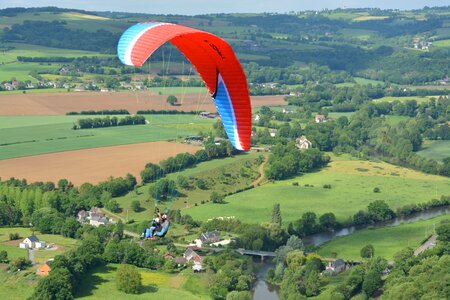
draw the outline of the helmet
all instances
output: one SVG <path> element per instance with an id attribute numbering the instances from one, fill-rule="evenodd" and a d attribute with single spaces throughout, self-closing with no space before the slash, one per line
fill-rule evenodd
<path id="1" fill-rule="evenodd" d="M 168 219 L 167 218 L 167 215 L 165 214 L 164 214 L 160 217 L 164 220 Z"/>
<path id="2" fill-rule="evenodd" d="M 155 217 L 155 222 L 159 223 L 160 221 L 159 217 L 157 217 L 156 219 Z"/>

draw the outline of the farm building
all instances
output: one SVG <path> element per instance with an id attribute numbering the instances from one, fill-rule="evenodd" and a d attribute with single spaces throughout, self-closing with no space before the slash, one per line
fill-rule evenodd
<path id="1" fill-rule="evenodd" d="M 40 241 L 35 235 L 33 235 L 26 238 L 19 244 L 19 248 L 26 249 L 43 249 L 46 247 L 46 243 L 44 241 Z"/>
<path id="2" fill-rule="evenodd" d="M 338 259 L 332 262 L 329 262 L 328 266 L 327 266 L 325 271 L 332 274 L 338 274 L 344 271 L 346 267 L 345 261 L 342 259 Z"/>
<path id="3" fill-rule="evenodd" d="M 202 247 L 203 244 L 210 244 L 215 243 L 220 241 L 220 233 L 217 231 L 210 231 L 212 232 L 208 232 L 204 233 L 194 240 L 194 245 L 196 245 L 198 247 Z"/>
<path id="4" fill-rule="evenodd" d="M 312 147 L 312 143 L 304 136 L 300 136 L 302 137 L 296 139 L 296 144 L 295 144 L 297 148 L 302 149 L 308 149 Z"/>

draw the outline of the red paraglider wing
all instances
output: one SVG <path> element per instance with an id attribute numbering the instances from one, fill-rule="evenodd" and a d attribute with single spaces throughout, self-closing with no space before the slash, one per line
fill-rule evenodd
<path id="1" fill-rule="evenodd" d="M 213 98 L 229 138 L 234 147 L 240 150 L 249 150 L 251 133 L 251 107 L 246 79 L 242 68 L 231 47 L 222 39 L 210 33 L 187 27 L 173 24 L 161 23 L 140 23 L 128 29 L 122 36 L 118 46 L 118 55 L 122 62 L 129 65 L 140 66 L 165 42 L 169 41 L 180 50 L 196 69 L 204 81 Z"/>

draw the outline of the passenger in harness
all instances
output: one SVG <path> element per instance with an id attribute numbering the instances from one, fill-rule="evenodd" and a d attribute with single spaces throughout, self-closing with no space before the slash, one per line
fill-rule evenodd
<path id="1" fill-rule="evenodd" d="M 167 214 L 165 213 L 161 215 L 158 208 L 157 209 L 156 207 L 155 212 L 157 215 L 157 217 L 153 219 L 150 228 L 146 228 L 141 236 L 142 238 L 152 240 L 156 239 L 156 237 L 164 237 L 167 233 L 170 226 L 170 222 L 167 217 Z"/>

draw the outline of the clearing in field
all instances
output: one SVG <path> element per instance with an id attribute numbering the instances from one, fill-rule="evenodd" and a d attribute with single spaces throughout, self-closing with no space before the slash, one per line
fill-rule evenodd
<path id="1" fill-rule="evenodd" d="M 147 143 L 97 148 L 62 152 L 2 160 L 0 160 L 0 178 L 7 178 L 11 177 L 22 178 L 26 178 L 28 182 L 43 181 L 50 181 L 57 182 L 60 178 L 65 178 L 77 185 L 87 182 L 94 183 L 94 184 L 104 180 L 111 176 L 117 177 L 124 176 L 129 172 L 138 178 L 140 173 L 148 162 L 156 163 L 169 157 L 184 152 L 194 153 L 202 147 L 200 147 L 177 143 L 165 142 L 153 142 Z"/>
<path id="2" fill-rule="evenodd" d="M 126 109 L 131 113 L 135 113 L 139 110 L 166 110 L 195 111 L 204 111 L 215 112 L 216 109 L 205 87 L 204 93 L 188 94 L 180 93 L 178 89 L 175 94 L 182 105 L 178 106 L 171 106 L 166 101 L 168 95 L 162 95 L 152 92 L 112 92 L 108 93 L 92 92 L 50 93 L 36 94 L 0 95 L 0 115 L 6 116 L 41 115 L 61 115 L 71 111 L 117 109 Z M 285 105 L 284 95 L 276 95 L 274 96 L 255 96 L 251 97 L 252 107 Z"/>
<path id="3" fill-rule="evenodd" d="M 425 157 L 429 159 L 441 160 L 445 158 L 450 157 L 450 141 L 429 141 L 429 140 L 424 142 L 423 146 L 423 150 L 416 152 L 420 155 Z"/>
<path id="4" fill-rule="evenodd" d="M 319 254 L 326 257 L 330 257 L 334 251 L 338 257 L 346 259 L 361 260 L 360 253 L 361 248 L 368 244 L 373 244 L 375 251 L 375 256 L 380 256 L 389 260 L 392 259 L 395 253 L 407 247 L 416 248 L 430 235 L 433 234 L 435 229 L 441 221 L 450 220 L 450 215 L 446 215 L 435 218 L 392 227 L 388 227 L 368 229 L 364 229 L 347 236 L 340 237 L 327 243 L 320 247 Z"/>
<path id="5" fill-rule="evenodd" d="M 226 204 L 206 204 L 186 209 L 183 213 L 190 214 L 194 219 L 205 220 L 215 217 L 234 216 L 245 222 L 259 223 L 270 221 L 273 204 L 280 203 L 284 227 L 290 222 L 298 219 L 306 212 L 314 212 L 319 216 L 324 213 L 333 212 L 339 221 L 344 221 L 360 210 L 365 209 L 370 202 L 377 200 L 384 200 L 394 209 L 407 204 L 425 202 L 443 195 L 448 195 L 450 190 L 450 180 L 445 177 L 426 174 L 382 162 L 361 161 L 345 156 L 332 158 L 332 162 L 324 169 L 315 173 L 311 173 L 291 179 L 267 184 L 225 198 Z M 373 193 L 374 187 L 380 187 L 381 193 Z M 326 184 L 331 184 L 331 189 L 322 188 Z M 297 182 L 300 186 L 293 186 Z"/>

